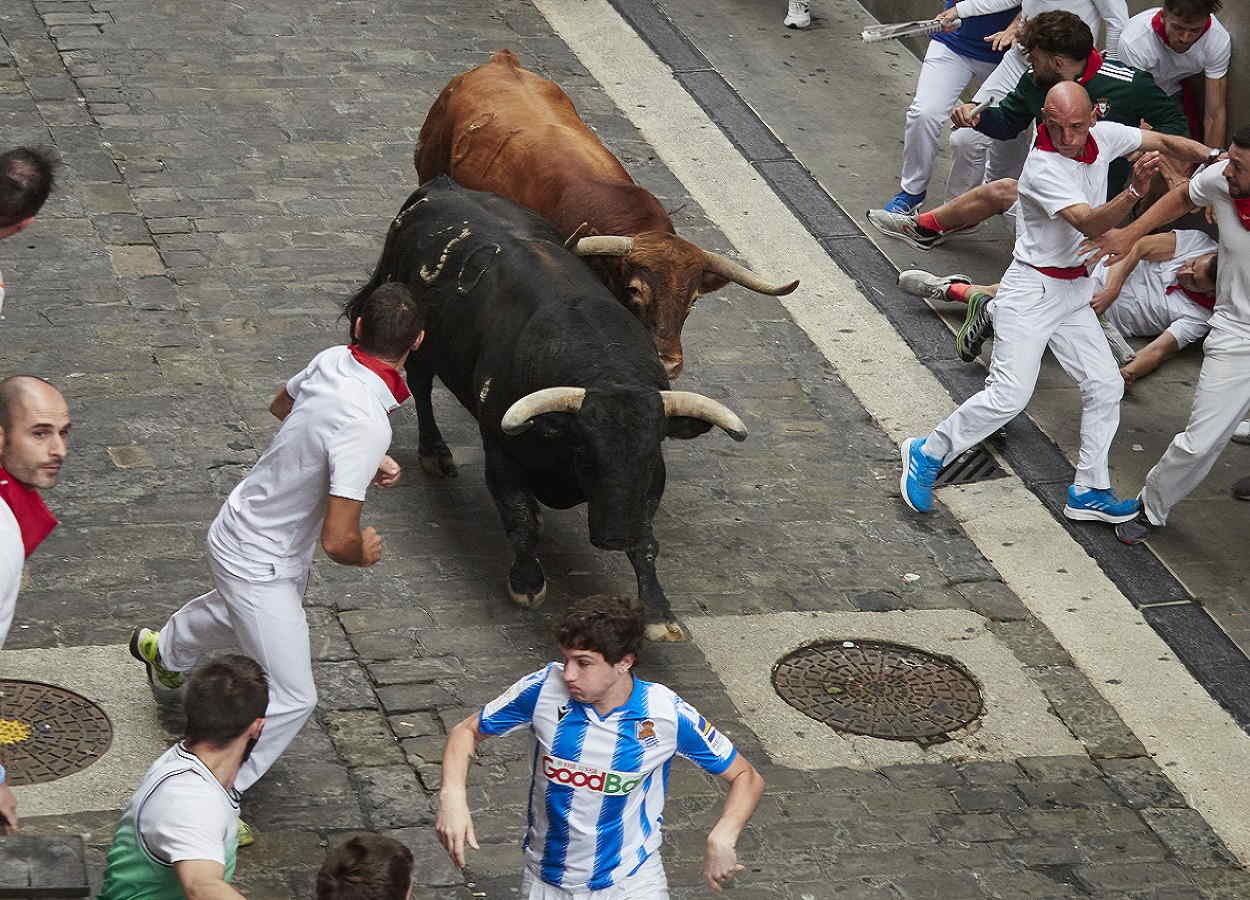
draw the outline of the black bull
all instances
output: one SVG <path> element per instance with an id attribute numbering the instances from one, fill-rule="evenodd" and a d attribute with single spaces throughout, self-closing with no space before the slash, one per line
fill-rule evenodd
<path id="1" fill-rule="evenodd" d="M 372 279 L 347 303 L 348 316 L 377 285 L 397 280 L 430 301 L 425 340 L 407 361 L 407 375 L 417 409 L 422 467 L 434 475 L 453 476 L 456 468 L 433 415 L 431 391 L 435 374 L 477 420 L 483 443 L 486 479 L 515 555 L 508 581 L 513 600 L 522 605 L 535 606 L 545 597 L 545 576 L 535 553 L 540 531 L 539 503 L 561 509 L 587 502 L 590 542 L 600 549 L 625 551 L 635 571 L 651 639 L 683 638 L 656 574 L 657 545 L 651 525 L 666 483 L 661 444 L 665 437 L 695 438 L 716 424 L 739 441 L 747 435 L 742 422 L 724 406 L 700 395 L 671 390 L 646 328 L 617 301 L 579 258 L 564 249 L 554 228 L 534 214 L 494 194 L 468 190 L 441 176 L 412 193 L 394 220 Z"/>

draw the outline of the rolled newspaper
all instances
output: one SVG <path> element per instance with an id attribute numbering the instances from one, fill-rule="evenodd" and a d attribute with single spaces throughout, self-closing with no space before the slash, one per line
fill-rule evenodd
<path id="1" fill-rule="evenodd" d="M 946 29 L 949 25 L 941 19 L 931 19 L 889 24 L 879 24 L 863 29 L 861 36 L 863 41 L 869 43 L 878 42 L 916 35 L 930 35 L 938 33 Z M 950 25 L 956 28 L 960 25 L 960 20 L 956 19 Z"/>

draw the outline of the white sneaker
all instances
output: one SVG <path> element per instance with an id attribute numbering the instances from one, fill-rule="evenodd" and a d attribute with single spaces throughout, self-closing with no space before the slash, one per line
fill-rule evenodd
<path id="1" fill-rule="evenodd" d="M 1243 420 L 1236 428 L 1232 436 L 1232 440 L 1237 443 L 1250 444 L 1250 420 Z"/>
<path id="2" fill-rule="evenodd" d="M 788 0 L 788 11 L 783 23 L 787 28 L 797 29 L 807 28 L 811 22 L 808 0 Z"/>

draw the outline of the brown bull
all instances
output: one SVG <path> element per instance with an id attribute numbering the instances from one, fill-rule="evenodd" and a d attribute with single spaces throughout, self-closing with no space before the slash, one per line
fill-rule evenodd
<path id="1" fill-rule="evenodd" d="M 706 251 L 676 235 L 670 218 L 654 195 L 636 184 L 621 164 L 577 115 L 574 105 L 558 85 L 522 68 L 513 52 L 502 49 L 487 63 L 453 78 L 434 103 L 422 128 L 413 160 L 422 184 L 445 173 L 467 188 L 496 193 L 534 211 L 553 223 L 566 240 L 577 237 L 576 252 L 594 258 L 591 264 L 615 296 L 652 332 L 660 357 L 670 378 L 678 376 L 684 364 L 680 330 L 696 299 L 733 281 L 762 294 L 785 295 L 799 284 L 771 285 L 749 270 L 720 255 Z"/>

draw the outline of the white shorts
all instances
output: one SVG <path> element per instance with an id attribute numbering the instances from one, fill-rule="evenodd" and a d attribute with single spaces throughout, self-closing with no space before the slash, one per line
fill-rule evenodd
<path id="1" fill-rule="evenodd" d="M 522 876 L 520 900 L 668 900 L 667 880 L 659 852 L 652 854 L 633 875 L 611 887 L 598 890 L 569 890 L 544 883 L 527 865 Z"/>

